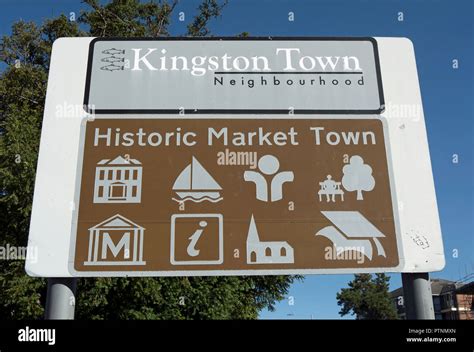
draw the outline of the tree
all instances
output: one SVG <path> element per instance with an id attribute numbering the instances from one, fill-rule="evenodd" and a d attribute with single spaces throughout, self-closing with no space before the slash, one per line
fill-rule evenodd
<path id="1" fill-rule="evenodd" d="M 357 191 L 357 200 L 363 200 L 363 196 L 362 191 L 371 191 L 375 186 L 375 181 L 372 175 L 372 169 L 369 165 L 365 164 L 363 158 L 357 155 L 350 157 L 350 164 L 343 166 L 343 171 L 344 175 L 342 179 L 342 184 L 344 188 L 348 191 Z"/>
<path id="2" fill-rule="evenodd" d="M 390 278 L 383 273 L 376 274 L 374 279 L 371 274 L 361 274 L 355 275 L 354 280 L 348 283 L 349 288 L 343 288 L 337 295 L 338 305 L 342 307 L 339 313 L 342 317 L 348 314 L 356 315 L 356 319 L 360 320 L 377 319 L 397 319 L 397 313 L 388 291 Z"/>
<path id="3" fill-rule="evenodd" d="M 0 74 L 0 228 L 0 246 L 26 246 L 42 120 L 52 42 L 59 37 L 88 36 L 156 37 L 169 35 L 168 29 L 176 3 L 165 1 L 113 0 L 106 4 L 95 0 L 84 0 L 89 9 L 82 12 L 77 22 L 72 22 L 64 15 L 46 21 L 40 26 L 33 23 L 20 21 L 13 24 L 11 35 L 2 37 L 0 44 L 0 58 L 7 66 Z M 273 309 L 274 303 L 285 296 L 292 282 L 300 277 L 290 276 L 275 276 L 271 277 L 210 277 L 176 278 L 88 278 L 79 280 L 76 312 L 78 318 L 89 319 L 225 319 L 231 318 L 252 319 L 257 317 L 260 310 L 264 308 Z M 0 319 L 37 319 L 43 317 L 46 292 L 46 280 L 28 277 L 24 271 L 24 262 L 19 260 L 0 260 Z M 208 25 L 211 20 L 219 17 L 225 4 L 214 0 L 202 0 L 196 15 L 186 27 L 188 35 L 210 35 Z"/>

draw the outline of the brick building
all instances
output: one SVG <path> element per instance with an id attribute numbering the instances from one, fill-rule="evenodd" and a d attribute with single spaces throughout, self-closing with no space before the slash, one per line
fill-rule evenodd
<path id="1" fill-rule="evenodd" d="M 436 320 L 474 320 L 474 281 L 469 283 L 459 283 L 452 281 L 440 279 L 431 279 L 431 286 L 434 311 Z M 403 292 L 403 287 L 390 292 L 390 293 L 400 319 L 406 319 Z"/>

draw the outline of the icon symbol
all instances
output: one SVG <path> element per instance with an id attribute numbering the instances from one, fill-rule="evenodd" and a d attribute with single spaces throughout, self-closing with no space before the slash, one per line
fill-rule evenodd
<path id="1" fill-rule="evenodd" d="M 378 256 L 386 257 L 385 251 L 378 238 L 382 238 L 386 236 L 381 232 L 360 213 L 356 211 L 322 211 L 321 213 L 335 226 L 327 226 L 317 232 L 315 236 L 322 236 L 330 240 L 336 248 L 340 252 L 357 250 L 363 254 L 370 260 L 372 260 L 373 254 L 372 240 L 375 244 Z"/>
<path id="2" fill-rule="evenodd" d="M 88 259 L 83 265 L 144 265 L 147 263 L 143 259 L 143 246 L 144 228 L 121 215 L 117 214 L 90 228 L 89 231 L 89 238 Z"/>
<path id="3" fill-rule="evenodd" d="M 124 64 L 120 64 L 125 62 L 125 58 L 120 56 L 125 54 L 125 50 L 121 49 L 111 48 L 102 51 L 102 54 L 109 55 L 101 59 L 101 62 L 105 63 L 105 65 L 100 67 L 101 70 L 109 71 L 111 72 L 119 70 L 124 70 Z"/>
<path id="4" fill-rule="evenodd" d="M 193 235 L 189 238 L 190 242 L 187 248 L 187 252 L 189 256 L 195 257 L 200 254 L 200 249 L 196 249 L 196 245 L 200 238 L 204 229 L 207 225 L 208 223 L 203 220 L 199 222 L 199 224 L 200 228 L 195 231 Z"/>
<path id="5" fill-rule="evenodd" d="M 171 249 L 170 262 L 174 265 L 192 265 L 223 264 L 223 216 L 220 214 L 174 214 L 171 218 Z"/>
<path id="6" fill-rule="evenodd" d="M 343 171 L 344 175 L 342 179 L 342 184 L 345 189 L 350 192 L 353 191 L 357 191 L 357 200 L 363 200 L 363 195 L 362 191 L 372 191 L 375 186 L 375 181 L 372 175 L 372 169 L 369 165 L 365 164 L 363 158 L 358 155 L 353 155 L 350 159 L 349 163 L 343 167 Z"/>
<path id="7" fill-rule="evenodd" d="M 320 182 L 319 181 L 320 189 L 318 192 L 319 201 L 322 201 L 322 196 L 325 195 L 326 197 L 326 202 L 331 202 L 329 201 L 335 202 L 336 200 L 336 195 L 340 195 L 341 196 L 341 200 L 344 201 L 344 191 L 340 188 L 341 184 L 341 182 L 337 182 L 333 180 L 331 175 L 327 175 L 326 181 Z"/>
<path id="8" fill-rule="evenodd" d="M 122 49 L 110 48 L 111 49 L 106 49 L 102 51 L 103 54 L 112 55 L 124 54 L 125 52 L 126 51 Z"/>
<path id="9" fill-rule="evenodd" d="M 98 162 L 96 169 L 94 192 L 94 203 L 141 203 L 142 172 L 142 168 L 141 164 L 138 160 L 125 158 L 119 155 L 114 159 L 104 159 Z"/>
<path id="10" fill-rule="evenodd" d="M 294 263 L 294 250 L 286 241 L 260 241 L 259 236 L 253 215 L 252 215 L 249 228 L 246 245 L 247 253 L 247 264 L 282 264 L 287 263 L 291 264 Z"/>
<path id="11" fill-rule="evenodd" d="M 266 178 L 262 174 L 269 176 L 273 176 L 270 185 L 270 201 L 272 202 L 280 200 L 283 198 L 283 184 L 287 182 L 292 182 L 294 179 L 294 175 L 292 171 L 286 171 L 278 172 L 280 165 L 278 159 L 272 155 L 263 155 L 258 162 L 258 168 L 260 172 L 248 170 L 244 172 L 244 180 L 255 184 L 256 190 L 256 199 L 267 202 L 269 201 L 268 192 L 268 184 Z"/>
<path id="12" fill-rule="evenodd" d="M 191 164 L 186 166 L 176 179 L 172 188 L 176 193 L 180 199 L 172 198 L 175 201 L 179 203 L 183 203 L 189 200 L 193 202 L 198 203 L 205 201 L 216 203 L 224 199 L 220 195 L 220 191 L 222 188 L 193 155 Z"/>

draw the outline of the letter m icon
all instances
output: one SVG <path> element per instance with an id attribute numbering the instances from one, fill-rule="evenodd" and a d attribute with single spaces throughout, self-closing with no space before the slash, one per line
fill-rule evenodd
<path id="1" fill-rule="evenodd" d="M 108 253 L 107 249 L 111 249 L 110 250 L 115 259 L 122 249 L 124 253 L 123 255 L 123 259 L 130 259 L 130 232 L 125 232 L 120 240 L 116 246 L 109 234 L 106 231 L 103 235 L 102 244 L 101 259 L 106 261 L 107 257 L 107 253 Z"/>

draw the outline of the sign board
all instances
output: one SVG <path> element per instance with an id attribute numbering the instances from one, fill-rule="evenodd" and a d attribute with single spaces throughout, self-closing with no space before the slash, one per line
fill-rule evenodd
<path id="1" fill-rule="evenodd" d="M 373 119 L 194 119 L 97 119 L 87 123 L 86 130 L 73 269 L 77 271 L 152 271 L 158 275 L 168 271 L 184 272 L 189 271 L 224 270 L 243 275 L 246 270 L 303 270 L 346 267 L 395 268 L 399 263 L 395 214 L 390 181 L 391 175 L 385 144 L 386 131 L 381 120 Z"/>
<path id="2" fill-rule="evenodd" d="M 423 272 L 443 269 L 444 256 L 413 49 L 410 41 L 402 38 L 302 38 L 183 40 L 102 40 L 90 38 L 66 38 L 54 42 L 29 239 L 29 245 L 37 247 L 38 257 L 27 259 L 26 270 L 30 275 L 54 277 L 97 276 L 253 275 L 378 272 Z M 270 75 L 260 71 L 243 76 L 296 79 L 339 79 L 341 84 L 346 77 L 363 77 L 363 86 L 336 86 L 310 89 L 286 87 L 254 89 L 244 85 L 213 86 L 216 75 L 241 77 L 243 72 L 235 65 L 228 70 L 208 66 L 201 77 L 182 68 L 195 57 L 226 57 L 267 57 Z M 326 71 L 286 72 L 285 57 L 275 55 L 277 48 L 293 48 L 320 63 L 317 57 L 357 58 L 362 72 Z M 174 70 L 164 64 L 169 60 L 184 65 Z M 158 50 L 164 55 L 162 71 L 160 58 L 151 59 Z M 415 107 L 406 114 L 400 110 L 404 107 Z"/>
<path id="3" fill-rule="evenodd" d="M 181 40 L 116 40 L 99 37 L 91 42 L 84 100 L 84 105 L 96 114 L 119 113 L 261 113 L 326 113 L 330 114 L 343 113 L 363 114 L 382 112 L 384 104 L 376 40 L 372 38 L 324 38 L 320 39 L 294 38 L 275 40 L 262 39 L 247 41 L 231 38 L 205 40 L 185 38 Z"/>

